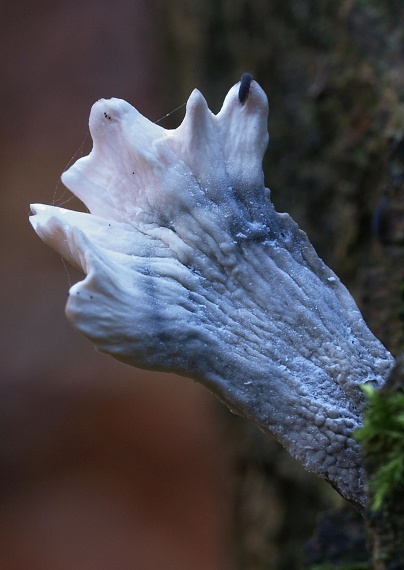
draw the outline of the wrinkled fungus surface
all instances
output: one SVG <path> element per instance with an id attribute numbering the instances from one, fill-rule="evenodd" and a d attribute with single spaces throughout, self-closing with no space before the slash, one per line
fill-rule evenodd
<path id="1" fill-rule="evenodd" d="M 270 431 L 305 467 L 329 481 L 342 495 L 360 507 L 364 502 L 359 445 L 352 437 L 352 432 L 361 425 L 365 402 L 359 385 L 367 382 L 379 388 L 393 365 L 393 358 L 367 328 L 353 299 L 334 273 L 318 257 L 306 236 L 288 215 L 276 213 L 264 184 L 262 160 L 267 144 L 267 98 L 257 82 L 252 79 L 247 97 L 240 101 L 238 83 L 230 90 L 218 115 L 211 113 L 201 93 L 195 90 L 188 100 L 185 120 L 176 130 L 166 130 L 148 120 L 129 104 L 119 99 L 101 100 L 94 104 L 89 120 L 94 146 L 89 156 L 80 159 L 61 177 L 65 185 L 84 202 L 90 213 L 80 213 L 50 206 L 33 205 L 32 226 L 42 239 L 87 276 L 70 289 L 66 310 L 69 321 L 100 350 L 134 366 L 175 372 L 195 378 L 217 395 L 230 409 Z"/>

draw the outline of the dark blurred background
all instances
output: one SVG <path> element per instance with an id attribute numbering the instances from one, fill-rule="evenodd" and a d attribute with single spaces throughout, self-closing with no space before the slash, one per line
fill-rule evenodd
<path id="1" fill-rule="evenodd" d="M 372 328 L 393 353 L 403 349 L 400 287 L 403 280 L 403 191 L 404 121 L 403 8 L 400 1 L 256 0 L 225 1 L 159 0 L 50 0 L 2 2 L 0 45 L 1 124 L 0 133 L 1 249 L 0 418 L 0 570 L 99 570 L 139 568 L 143 570 L 299 569 L 304 541 L 311 535 L 317 512 L 340 502 L 332 490 L 303 471 L 271 439 L 231 415 L 201 387 L 187 379 L 135 370 L 97 352 L 67 324 L 63 310 L 69 285 L 80 277 L 38 239 L 28 223 L 30 202 L 80 207 L 58 180 L 63 169 L 92 148 L 87 126 L 90 105 L 103 96 L 125 98 L 154 122 L 185 102 L 194 86 L 202 91 L 216 113 L 226 93 L 244 71 L 251 71 L 269 95 L 271 143 L 264 166 L 277 210 L 288 210 L 309 234 L 320 254 L 352 289 Z M 183 108 L 160 122 L 169 129 L 181 123 Z"/>

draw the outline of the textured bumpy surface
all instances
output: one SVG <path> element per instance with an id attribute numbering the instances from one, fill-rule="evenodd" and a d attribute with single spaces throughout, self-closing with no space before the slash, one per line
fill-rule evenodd
<path id="1" fill-rule="evenodd" d="M 177 129 L 170 132 L 150 122 L 126 102 L 116 99 L 98 101 L 91 110 L 90 127 L 94 145 L 90 155 L 77 161 L 61 178 L 67 187 L 85 203 L 91 213 L 79 213 L 49 206 L 34 205 L 31 221 L 38 235 L 87 276 L 71 288 L 66 310 L 69 321 L 101 350 L 137 367 L 174 371 L 200 380 L 231 409 L 269 431 L 307 468 L 329 481 L 345 497 L 360 507 L 364 502 L 359 446 L 351 434 L 361 424 L 365 400 L 358 385 L 368 382 L 380 387 L 393 365 L 393 358 L 368 330 L 355 303 L 334 273 L 319 259 L 306 236 L 288 215 L 275 212 L 263 179 L 262 158 L 267 146 L 267 98 L 257 83 L 252 80 L 247 98 L 240 102 L 238 84 L 230 90 L 218 115 L 211 114 L 202 95 L 196 89 L 189 98 L 185 119 Z"/>

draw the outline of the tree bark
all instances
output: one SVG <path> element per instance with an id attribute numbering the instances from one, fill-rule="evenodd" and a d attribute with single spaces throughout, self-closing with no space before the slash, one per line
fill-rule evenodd
<path id="1" fill-rule="evenodd" d="M 404 117 L 402 103 L 404 96 L 403 34 L 404 8 L 403 3 L 392 0 L 369 1 L 347 0 L 343 2 L 304 0 L 244 1 L 236 3 L 226 0 L 174 0 L 167 6 L 161 6 L 167 48 L 171 65 L 173 107 L 184 101 L 194 87 L 201 88 L 215 113 L 229 86 L 239 79 L 243 72 L 250 71 L 267 92 L 270 102 L 269 132 L 271 137 L 265 164 L 266 177 L 277 211 L 288 211 L 307 233 L 320 255 L 336 272 L 355 295 L 371 329 L 395 356 L 403 349 L 402 302 L 404 227 L 403 194 Z M 268 446 L 269 459 L 262 460 L 263 438 L 258 432 L 251 435 L 251 428 L 232 419 L 236 491 L 236 533 L 240 554 L 240 567 L 246 570 L 299 568 L 296 555 L 292 562 L 280 537 L 291 528 L 290 518 L 285 523 L 284 514 L 304 511 L 307 523 L 311 528 L 316 510 L 339 502 L 320 486 L 319 499 L 310 502 L 311 491 L 301 489 L 302 473 L 285 459 L 279 460 L 279 449 Z M 285 471 L 289 474 L 286 488 L 300 489 L 299 493 L 279 493 L 278 478 L 283 479 Z M 400 519 L 398 501 L 390 511 L 393 518 Z M 265 515 L 284 522 L 264 523 Z M 164 127 L 179 124 L 175 115 Z"/>
<path id="2" fill-rule="evenodd" d="M 393 458 L 400 460 L 404 449 L 404 427 L 401 420 L 394 438 L 391 437 L 391 426 L 378 425 L 378 434 L 364 444 L 364 458 L 369 480 L 369 506 L 366 516 L 367 526 L 371 544 L 371 558 L 373 570 L 400 570 L 404 564 L 404 469 L 399 472 L 400 478 L 394 487 L 388 492 L 379 508 L 375 508 L 375 501 L 379 490 L 374 479 L 381 468 L 385 468 Z M 380 394 L 383 401 L 390 421 L 393 415 L 404 414 L 404 406 L 398 409 L 394 404 L 394 396 L 404 394 L 404 354 L 402 354 Z"/>

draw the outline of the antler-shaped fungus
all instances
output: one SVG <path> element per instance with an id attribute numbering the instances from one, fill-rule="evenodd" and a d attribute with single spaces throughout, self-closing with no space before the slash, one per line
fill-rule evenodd
<path id="1" fill-rule="evenodd" d="M 188 100 L 185 121 L 175 130 L 166 130 L 144 118 L 136 109 L 120 99 L 100 100 L 92 108 L 89 123 L 94 145 L 88 157 L 79 159 L 62 177 L 64 184 L 85 203 L 91 213 L 81 213 L 44 205 L 34 205 L 31 222 L 38 235 L 87 276 L 71 288 L 66 310 L 70 322 L 102 351 L 137 367 L 176 372 L 199 380 L 233 411 L 272 433 L 304 467 L 329 481 L 343 496 L 361 508 L 365 500 L 361 470 L 360 447 L 351 434 L 361 425 L 365 403 L 360 384 L 367 383 L 380 387 L 393 365 L 393 358 L 366 327 L 354 300 L 336 276 L 317 256 L 307 237 L 287 214 L 276 213 L 264 184 L 262 159 L 267 146 L 267 97 L 255 80 L 245 87 L 241 98 L 238 84 L 230 90 L 218 115 L 212 114 L 200 92 L 195 90 Z"/>

